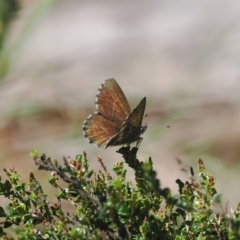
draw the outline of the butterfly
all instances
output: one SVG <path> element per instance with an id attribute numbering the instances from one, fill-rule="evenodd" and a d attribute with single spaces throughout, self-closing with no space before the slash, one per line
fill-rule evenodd
<path id="1" fill-rule="evenodd" d="M 96 101 L 96 112 L 90 114 L 83 124 L 83 132 L 85 137 L 88 138 L 90 143 L 94 143 L 99 147 L 105 146 L 105 147 L 121 145 L 125 144 L 129 145 L 133 142 L 137 142 L 137 147 L 143 139 L 139 136 L 146 130 L 147 126 L 142 126 L 142 121 L 145 109 L 146 103 L 146 97 L 144 97 L 136 107 L 131 111 L 129 104 L 122 90 L 114 78 L 109 78 L 100 86 Z"/>

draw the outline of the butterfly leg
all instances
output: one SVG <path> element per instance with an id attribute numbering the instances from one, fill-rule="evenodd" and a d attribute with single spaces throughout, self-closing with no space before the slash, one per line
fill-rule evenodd
<path id="1" fill-rule="evenodd" d="M 137 142 L 136 147 L 139 148 L 139 146 L 143 139 L 144 138 L 140 137 Z"/>

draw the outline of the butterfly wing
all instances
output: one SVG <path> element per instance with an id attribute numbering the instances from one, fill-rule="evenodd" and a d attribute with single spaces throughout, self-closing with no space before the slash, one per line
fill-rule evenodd
<path id="1" fill-rule="evenodd" d="M 130 114 L 130 107 L 128 102 L 122 90 L 116 81 L 112 77 L 103 83 L 100 88 L 97 97 L 96 101 L 96 105 L 97 113 L 93 113 L 87 118 L 83 124 L 83 128 L 84 136 L 89 139 L 89 143 L 94 143 L 98 146 L 102 146 L 106 145 L 108 140 L 112 138 L 118 133 L 120 132 L 123 123 Z"/>
<path id="2" fill-rule="evenodd" d="M 121 129 L 122 128 L 118 126 L 113 122 L 98 113 L 93 113 L 85 120 L 83 124 L 83 128 L 84 136 L 89 139 L 90 144 L 91 143 L 95 143 L 98 147 L 105 146 L 108 140 L 118 133 Z"/>
<path id="3" fill-rule="evenodd" d="M 146 104 L 146 97 L 144 97 L 140 102 L 137 107 L 135 107 L 126 120 L 123 124 L 122 129 L 115 135 L 110 139 L 108 140 L 105 149 L 109 146 L 114 146 L 122 144 L 129 144 L 133 142 L 141 140 L 140 134 L 141 135 L 146 129 L 146 127 L 141 127 Z"/>
<path id="4" fill-rule="evenodd" d="M 120 125 L 124 122 L 131 112 L 129 104 L 122 90 L 116 81 L 112 77 L 104 82 L 99 90 L 99 93 L 97 97 L 96 108 L 97 106 L 97 111 L 110 120 L 114 122 L 116 122 L 116 124 Z"/>
<path id="5" fill-rule="evenodd" d="M 141 128 L 143 116 L 145 111 L 146 103 L 146 97 L 144 97 L 140 102 L 133 110 L 127 118 L 123 124 L 123 126 L 127 124 L 130 124 L 136 127 L 137 128 Z"/>

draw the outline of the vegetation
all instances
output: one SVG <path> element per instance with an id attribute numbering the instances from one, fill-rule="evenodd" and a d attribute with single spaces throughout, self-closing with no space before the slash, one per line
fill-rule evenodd
<path id="1" fill-rule="evenodd" d="M 4 231 L 9 228 L 14 229 L 18 239 L 153 239 L 240 239 L 240 204 L 236 210 L 223 209 L 221 201 L 221 196 L 217 194 L 214 177 L 207 173 L 203 162 L 199 157 L 198 162 L 198 178 L 196 178 L 193 169 L 190 169 L 190 180 L 184 183 L 180 179 L 176 181 L 179 187 L 179 194 L 173 196 L 169 189 L 162 189 L 160 182 L 156 175 L 151 158 L 144 162 L 139 161 L 136 156 L 138 148 L 121 147 L 118 151 L 123 157 L 126 163 L 134 170 L 136 183 L 132 183 L 126 180 L 127 171 L 123 162 L 117 162 L 113 167 L 116 176 L 110 174 L 102 159 L 97 157 L 102 169 L 96 171 L 89 169 L 88 160 L 86 153 L 76 156 L 76 159 L 64 158 L 62 166 L 57 160 L 53 161 L 45 154 L 40 154 L 34 149 L 31 154 L 39 170 L 50 171 L 51 175 L 48 179 L 49 183 L 58 190 L 55 203 L 49 201 L 48 197 L 34 175 L 30 172 L 29 183 L 21 182 L 19 173 L 13 168 L 4 171 L 8 178 L 4 183 L 1 179 L 0 188 L 1 195 L 8 199 L 8 206 L 0 208 L 1 224 L 0 232 L 2 239 L 14 239 Z M 65 201 L 74 206 L 74 210 L 68 212 L 61 205 Z M 219 206 L 220 211 L 213 211 Z"/>

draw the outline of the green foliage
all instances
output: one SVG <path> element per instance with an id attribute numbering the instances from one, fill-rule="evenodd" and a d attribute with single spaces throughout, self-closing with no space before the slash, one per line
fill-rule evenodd
<path id="1" fill-rule="evenodd" d="M 19 4 L 17 0 L 0 0 L 0 50 L 2 47 L 3 41 L 6 33 L 7 31 L 8 26 L 11 20 L 15 14 L 16 12 L 19 8 Z"/>
<path id="2" fill-rule="evenodd" d="M 6 55 L 2 51 L 6 34 L 8 30 L 9 25 L 16 13 L 19 8 L 19 4 L 17 0 L 0 0 L 0 79 L 6 74 L 8 66 L 8 59 Z"/>
<path id="3" fill-rule="evenodd" d="M 47 181 L 58 190 L 55 203 L 49 202 L 48 197 L 44 192 L 40 184 L 31 172 L 28 184 L 21 181 L 20 176 L 13 167 L 8 170 L 3 169 L 8 179 L 4 182 L 1 178 L 0 187 L 0 194 L 8 200 L 8 206 L 0 208 L 0 235 L 2 239 L 14 239 L 6 235 L 5 229 L 9 228 L 14 229 L 17 239 L 134 239 L 138 240 L 147 239 L 173 239 L 177 240 L 184 239 L 240 239 L 240 204 L 235 211 L 223 210 L 217 212 L 212 209 L 217 206 L 222 209 L 221 196 L 217 194 L 214 177 L 207 173 L 203 161 L 198 158 L 198 181 L 192 169 L 190 169 L 191 176 L 189 181 L 183 183 L 180 179 L 176 181 L 179 187 L 179 195 L 172 196 L 170 189 L 162 189 L 160 182 L 156 176 L 151 159 L 145 162 L 140 162 L 136 156 L 138 148 L 121 147 L 118 152 L 122 154 L 125 161 L 134 171 L 136 183 L 134 184 L 126 180 L 127 171 L 124 167 L 123 162 L 118 162 L 112 167 L 116 175 L 112 176 L 108 171 L 102 159 L 98 156 L 98 160 L 102 170 L 96 171 L 89 169 L 88 161 L 86 153 L 76 156 L 76 159 L 64 158 L 62 167 L 57 161 L 53 161 L 45 154 L 38 154 L 37 150 L 32 150 L 31 155 L 39 169 L 52 172 Z M 69 213 L 62 206 L 62 201 L 67 201 L 75 208 Z M 63 187 L 59 180 L 64 181 L 67 186 Z"/>

